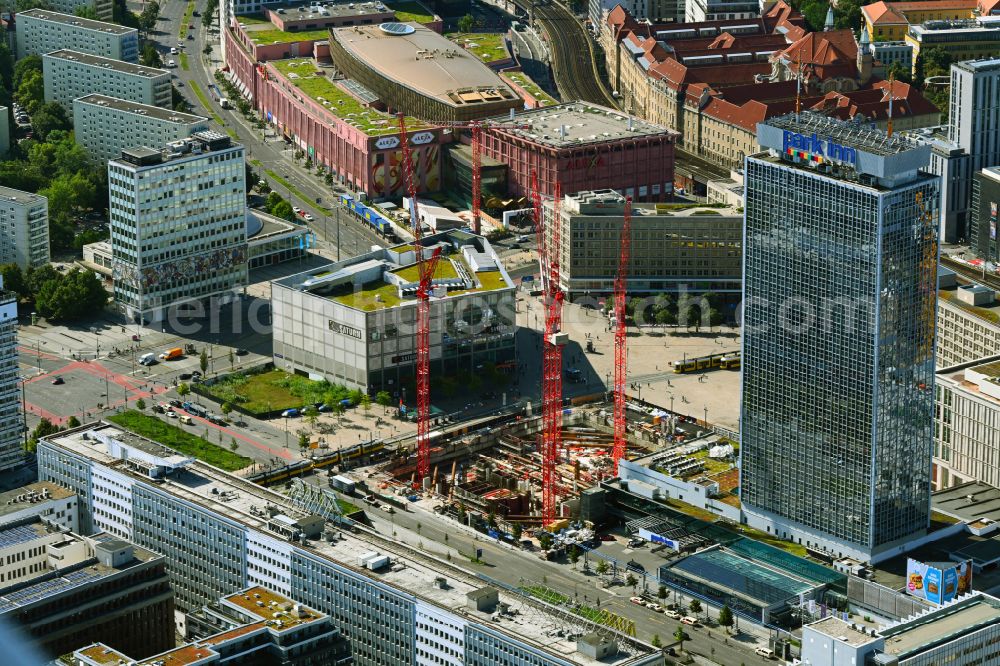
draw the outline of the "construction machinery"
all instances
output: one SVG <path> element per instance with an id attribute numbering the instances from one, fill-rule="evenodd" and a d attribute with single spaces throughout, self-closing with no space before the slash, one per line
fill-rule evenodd
<path id="1" fill-rule="evenodd" d="M 421 229 L 411 153 L 408 140 L 404 114 L 399 114 L 400 139 L 403 155 L 402 165 L 405 185 L 410 200 L 410 219 L 413 229 L 417 260 L 419 281 L 417 293 L 416 373 L 417 429 L 417 458 L 416 483 L 421 482 L 430 472 L 430 383 L 429 376 L 430 354 L 429 350 L 430 294 L 431 281 L 440 255 L 440 248 L 436 249 L 431 257 L 427 259 L 425 250 L 421 245 Z"/>
<path id="2" fill-rule="evenodd" d="M 541 437 L 542 477 L 542 524 L 550 524 L 556 518 L 556 484 L 555 471 L 560 449 L 562 418 L 562 353 L 566 338 L 561 328 L 564 295 L 560 283 L 560 258 L 561 254 L 560 223 L 561 190 L 558 182 L 555 187 L 551 229 L 545 229 L 541 198 L 538 186 L 537 172 L 532 171 L 532 196 L 545 308 L 545 327 L 543 345 L 542 388 L 542 430 Z"/>
<path id="3" fill-rule="evenodd" d="M 476 234 L 481 234 L 481 209 L 482 197 L 481 174 L 482 134 L 484 127 L 504 129 L 529 129 L 530 125 L 523 123 L 508 122 L 504 123 L 478 120 L 480 121 L 459 122 L 457 121 L 434 123 L 443 127 L 454 129 L 469 129 L 471 134 L 472 170 L 472 196 L 473 230 Z"/>
<path id="4" fill-rule="evenodd" d="M 615 347 L 614 386 L 614 445 L 612 456 L 615 474 L 617 474 L 619 461 L 625 455 L 627 447 L 626 402 L 625 386 L 627 374 L 626 286 L 630 257 L 630 228 L 632 208 L 632 198 L 627 196 L 625 203 L 624 218 L 621 232 L 619 262 L 614 287 Z"/>

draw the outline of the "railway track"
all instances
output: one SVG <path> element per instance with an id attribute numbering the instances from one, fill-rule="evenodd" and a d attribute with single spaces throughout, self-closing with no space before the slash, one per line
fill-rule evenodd
<path id="1" fill-rule="evenodd" d="M 996 290 L 1000 290 L 1000 279 L 993 275 L 985 274 L 981 271 L 959 261 L 955 260 L 943 254 L 940 258 L 941 265 L 949 269 L 954 271 L 963 277 Z"/>
<path id="2" fill-rule="evenodd" d="M 535 4 L 532 8 L 535 17 L 547 35 L 552 57 L 552 67 L 556 85 L 564 101 L 581 100 L 617 109 L 616 102 L 602 82 L 596 67 L 594 44 L 585 28 L 567 8 L 551 0 L 541 0 L 546 4 Z"/>

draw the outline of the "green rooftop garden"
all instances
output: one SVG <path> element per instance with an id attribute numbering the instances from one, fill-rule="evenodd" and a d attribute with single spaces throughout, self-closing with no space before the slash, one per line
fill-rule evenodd
<path id="1" fill-rule="evenodd" d="M 263 46 L 282 43 L 290 43 L 306 41 L 317 41 L 329 39 L 329 31 L 326 29 L 306 30 L 300 31 L 284 31 L 276 28 L 269 30 L 248 30 L 247 35 L 255 45 Z"/>
<path id="2" fill-rule="evenodd" d="M 265 18 L 256 16 L 241 15 L 236 17 L 237 22 L 246 25 L 253 25 L 264 24 L 273 25 L 271 21 Z"/>
<path id="3" fill-rule="evenodd" d="M 458 278 L 458 273 L 453 264 L 448 258 L 442 257 L 436 264 L 432 279 L 439 279 Z M 415 264 L 413 265 L 391 271 L 394 274 L 399 276 L 408 282 L 417 282 L 419 279 L 419 266 Z"/>
<path id="4" fill-rule="evenodd" d="M 331 299 L 345 305 L 365 311 L 369 311 L 398 306 L 402 301 L 397 294 L 396 287 L 379 280 L 365 284 L 360 291 L 344 291 L 331 295 Z M 455 296 L 480 291 L 491 291 L 508 287 L 499 270 L 475 273 L 475 277 L 480 281 L 482 286 L 470 289 L 449 291 L 448 296 Z M 432 279 L 443 279 L 459 277 L 453 262 L 460 262 L 471 275 L 472 271 L 459 254 L 454 254 L 446 259 L 439 260 Z M 418 282 L 418 266 L 415 264 L 391 271 L 409 282 Z"/>
<path id="5" fill-rule="evenodd" d="M 470 53 L 482 61 L 488 63 L 503 60 L 509 57 L 504 41 L 503 35 L 499 33 L 448 33 L 447 37 L 464 48 Z"/>
<path id="6" fill-rule="evenodd" d="M 957 298 L 954 292 L 946 291 L 938 291 L 940 298 L 948 301 L 954 305 L 967 311 L 981 318 L 994 324 L 1000 324 L 1000 315 L 989 309 L 965 303 Z"/>
<path id="7" fill-rule="evenodd" d="M 332 115 L 351 121 L 369 136 L 378 136 L 398 133 L 398 123 L 396 118 L 384 113 L 367 107 L 334 83 L 315 67 L 312 58 L 300 58 L 276 61 L 272 63 L 277 70 L 288 78 L 290 82 L 305 94 L 328 109 Z M 421 129 L 427 126 L 415 118 L 406 117 L 407 130 Z"/>
<path id="8" fill-rule="evenodd" d="M 402 2 L 386 2 L 385 5 L 395 13 L 397 21 L 402 22 L 408 22 L 429 23 L 434 21 L 435 16 L 420 4 L 412 1 L 406 1 Z"/>
<path id="9" fill-rule="evenodd" d="M 502 75 L 515 83 L 540 102 L 542 106 L 548 106 L 558 104 L 558 101 L 553 98 L 528 76 L 522 72 L 503 72 Z"/>

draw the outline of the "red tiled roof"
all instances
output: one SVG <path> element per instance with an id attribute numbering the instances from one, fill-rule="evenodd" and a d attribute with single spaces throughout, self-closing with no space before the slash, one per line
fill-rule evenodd
<path id="1" fill-rule="evenodd" d="M 801 57 L 802 64 L 818 66 L 850 63 L 856 67 L 857 53 L 857 44 L 850 28 L 817 33 L 810 33 L 790 45 L 781 52 L 781 56 L 789 60 L 792 65 L 798 65 Z"/>
<path id="2" fill-rule="evenodd" d="M 863 6 L 862 11 L 871 23 L 880 25 L 895 24 L 909 24 L 905 14 L 909 11 L 956 10 L 966 10 L 971 11 L 977 7 L 978 0 L 919 0 L 910 2 L 889 2 L 881 1 Z"/>
<path id="3" fill-rule="evenodd" d="M 994 14 L 994 12 L 1000 13 L 1000 12 L 997 8 L 1000 4 L 1000 0 L 980 0 L 977 6 L 977 10 L 980 16 L 989 16 Z"/>

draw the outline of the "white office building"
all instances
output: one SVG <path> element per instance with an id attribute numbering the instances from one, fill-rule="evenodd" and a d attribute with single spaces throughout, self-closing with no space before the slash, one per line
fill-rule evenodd
<path id="1" fill-rule="evenodd" d="M 60 50 L 42 55 L 43 65 L 45 101 L 58 101 L 70 111 L 74 99 L 95 93 L 152 106 L 171 108 L 171 75 L 168 71 L 143 66 L 111 58 L 96 56 L 78 51 Z"/>
<path id="2" fill-rule="evenodd" d="M 48 205 L 46 197 L 32 193 L 0 186 L 0 264 L 15 263 L 24 271 L 30 268 L 47 264 L 50 259 Z"/>
<path id="3" fill-rule="evenodd" d="M 75 493 L 54 483 L 46 481 L 38 481 L 0 493 L 0 526 L 37 517 L 70 531 L 80 532 L 78 498 Z"/>
<path id="4" fill-rule="evenodd" d="M 396 391 L 416 374 L 416 327 L 417 252 L 412 243 L 367 253 L 272 282 L 273 357 L 276 367 L 360 389 L 373 394 L 379 390 Z M 442 249 L 431 284 L 435 289 L 430 301 L 430 370 L 432 376 L 480 372 L 486 363 L 510 368 L 514 358 L 514 286 L 488 240 L 459 229 L 422 238 L 425 257 L 437 247 Z"/>
<path id="5" fill-rule="evenodd" d="M 905 41 L 886 41 L 884 42 L 877 41 L 869 43 L 869 47 L 874 59 L 880 63 L 887 69 L 893 65 L 897 65 L 905 71 L 910 72 L 913 67 L 913 46 Z"/>
<path id="6" fill-rule="evenodd" d="M 95 160 L 103 162 L 119 157 L 123 149 L 138 146 L 159 147 L 209 129 L 208 118 L 180 112 L 158 106 L 149 105 L 99 94 L 91 94 L 73 100 L 73 117 L 76 142 L 85 148 Z"/>
<path id="7" fill-rule="evenodd" d="M 1000 303 L 995 299 L 996 292 L 982 285 L 971 283 L 961 286 L 940 287 L 939 292 L 936 323 L 936 363 L 939 368 L 959 365 L 996 354 L 1000 347 Z"/>
<path id="8" fill-rule="evenodd" d="M 24 424 L 22 415 L 20 394 L 21 388 L 18 372 L 17 333 L 17 298 L 15 294 L 3 290 L 2 278 L 0 278 L 0 470 L 16 467 L 23 461 L 22 430 Z"/>
<path id="9" fill-rule="evenodd" d="M 244 148 L 222 133 L 205 131 L 156 149 L 146 147 L 128 148 L 108 164 L 111 236 L 115 298 L 123 313 L 139 323 L 161 320 L 167 307 L 215 298 L 228 302 L 247 282 L 246 193 Z"/>
<path id="10" fill-rule="evenodd" d="M 1000 487 L 1000 355 L 941 369 L 937 371 L 935 391 L 935 425 L 933 486 L 936 491 L 973 481 L 978 481 L 994 487 Z"/>
<path id="11" fill-rule="evenodd" d="M 39 55 L 61 49 L 68 49 L 134 63 L 139 61 L 138 30 L 108 22 L 98 21 L 42 9 L 32 9 L 17 14 L 15 25 L 16 29 L 17 59 L 23 58 L 27 55 Z"/>
<path id="12" fill-rule="evenodd" d="M 345 530 L 332 495 L 307 483 L 286 496 L 200 462 L 187 460 L 152 442 L 102 422 L 40 440 L 38 448 L 39 477 L 79 492 L 85 529 L 104 530 L 165 555 L 178 609 L 188 611 L 252 586 L 263 586 L 328 615 L 350 644 L 356 666 L 440 665 L 495 666 L 636 666 L 663 663 L 662 652 L 612 629 L 566 613 L 558 621 L 545 606 L 492 585 L 463 568 L 430 557 L 359 524 Z"/>
<path id="13" fill-rule="evenodd" d="M 113 8 L 114 4 L 113 0 L 47 0 L 47 7 L 52 10 L 63 13 L 75 15 L 77 10 L 82 7 L 90 8 L 94 10 L 97 19 L 103 21 L 113 21 Z"/>
<path id="14" fill-rule="evenodd" d="M 685 0 L 685 22 L 690 23 L 739 19 L 748 19 L 760 17 L 759 3 L 746 0 Z"/>

